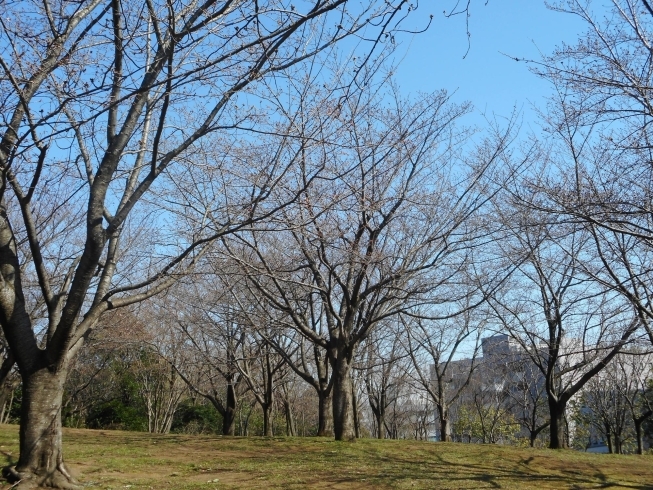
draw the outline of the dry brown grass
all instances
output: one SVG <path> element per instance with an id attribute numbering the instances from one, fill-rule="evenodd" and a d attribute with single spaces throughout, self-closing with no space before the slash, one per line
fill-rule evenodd
<path id="1" fill-rule="evenodd" d="M 229 438 L 179 435 L 159 436 L 130 432 L 78 430 L 68 429 L 65 433 L 65 453 L 69 466 L 87 488 L 92 489 L 247 489 L 283 488 L 288 489 L 469 489 L 492 488 L 515 489 L 573 489 L 608 488 L 653 489 L 653 457 L 585 454 L 573 451 L 557 451 L 486 445 L 431 443 L 415 441 L 390 441 L 360 440 L 354 443 L 339 443 L 328 439 L 308 438 Z M 18 430 L 16 426 L 0 426 L 0 449 L 8 464 L 15 462 L 18 449 Z"/>

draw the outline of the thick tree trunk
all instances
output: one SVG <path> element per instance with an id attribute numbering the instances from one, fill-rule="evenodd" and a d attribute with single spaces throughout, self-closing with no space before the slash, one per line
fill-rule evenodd
<path id="1" fill-rule="evenodd" d="M 333 414 L 332 399 L 330 395 L 327 395 L 323 392 L 318 392 L 318 399 L 319 403 L 318 412 L 318 428 L 317 437 L 328 437 L 333 436 Z"/>
<path id="2" fill-rule="evenodd" d="M 223 415 L 223 419 L 222 434 L 226 436 L 233 436 L 235 433 L 236 405 L 237 406 L 235 390 L 233 384 L 229 383 L 227 384 L 226 403 Z"/>
<path id="3" fill-rule="evenodd" d="M 11 481 L 21 481 L 16 489 L 33 488 L 39 486 L 63 489 L 76 489 L 81 488 L 68 472 L 63 460 L 61 412 L 62 401 L 66 372 L 51 373 L 46 367 L 22 377 L 23 382 L 20 433 L 20 456 L 16 468 L 6 468 L 3 475 Z"/>
<path id="4" fill-rule="evenodd" d="M 549 399 L 550 423 L 550 441 L 549 448 L 554 449 L 562 449 L 567 447 L 565 435 L 565 418 L 566 404 Z"/>
<path id="5" fill-rule="evenodd" d="M 341 354 L 335 361 L 333 392 L 333 419 L 335 439 L 340 441 L 355 440 L 354 412 L 353 393 L 353 386 L 351 378 L 351 368 L 349 360 L 343 358 Z"/>

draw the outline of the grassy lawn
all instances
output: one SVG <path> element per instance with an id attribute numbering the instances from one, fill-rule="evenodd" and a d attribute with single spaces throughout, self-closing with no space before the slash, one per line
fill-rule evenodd
<path id="1" fill-rule="evenodd" d="M 653 489 L 653 457 L 585 454 L 572 451 L 531 450 L 503 446 L 431 443 L 412 441 L 390 441 L 360 440 L 354 443 L 339 443 L 328 439 L 308 438 L 231 438 L 181 435 L 156 436 L 132 432 L 77 430 L 67 429 L 64 436 L 66 459 L 70 468 L 85 486 L 90 489 L 262 489 L 274 488 L 295 489 L 468 489 L 491 488 L 520 489 L 561 489 L 610 488 Z M 18 426 L 0 425 L 0 449 L 7 463 L 14 463 L 18 453 Z"/>

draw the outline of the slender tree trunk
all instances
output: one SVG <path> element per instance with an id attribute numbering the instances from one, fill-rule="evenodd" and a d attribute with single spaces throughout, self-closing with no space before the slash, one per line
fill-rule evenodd
<path id="1" fill-rule="evenodd" d="M 352 404 L 353 414 L 354 430 L 355 438 L 361 438 L 360 430 L 360 426 L 359 411 L 358 402 L 355 390 L 354 384 L 350 382 L 352 391 Z"/>
<path id="2" fill-rule="evenodd" d="M 535 441 L 536 441 L 538 436 L 545 428 L 549 426 L 550 422 L 547 422 L 542 425 L 530 431 L 530 443 L 531 447 L 534 447 Z"/>
<path id="3" fill-rule="evenodd" d="M 380 409 L 377 415 L 376 413 L 377 433 L 377 438 L 380 439 L 384 439 L 385 437 L 385 429 L 384 418 L 383 414 Z"/>
<path id="4" fill-rule="evenodd" d="M 284 407 L 286 423 L 286 432 L 287 436 L 295 437 L 296 431 L 294 419 L 292 411 L 292 408 L 290 404 L 287 400 L 284 400 Z"/>
<path id="5" fill-rule="evenodd" d="M 63 460 L 61 411 L 64 386 L 67 373 L 66 369 L 53 373 L 45 367 L 32 373 L 23 374 L 20 437 L 20 456 L 16 468 L 5 468 L 4 475 L 11 481 L 23 480 L 16 488 L 33 488 L 37 486 L 44 486 L 65 489 L 76 489 L 80 488 L 68 472 Z"/>
<path id="6" fill-rule="evenodd" d="M 272 404 L 262 406 L 263 411 L 264 431 L 264 436 L 268 437 L 272 437 L 273 433 L 271 423 L 271 418 Z"/>
<path id="7" fill-rule="evenodd" d="M 441 442 L 451 442 L 451 428 L 448 411 L 442 403 L 437 405 L 440 422 L 440 438 Z"/>
<path id="8" fill-rule="evenodd" d="M 9 394 L 13 394 L 14 386 L 9 380 L 10 374 L 15 361 L 11 351 L 7 351 L 7 356 L 0 367 L 0 407 L 2 407 L 3 413 L 0 417 L 0 423 L 4 418 L 4 410 Z"/>
<path id="9" fill-rule="evenodd" d="M 232 383 L 227 383 L 226 403 L 224 413 L 222 414 L 223 418 L 222 434 L 226 436 L 233 436 L 235 433 L 235 424 L 237 403 L 235 389 Z"/>
<path id="10" fill-rule="evenodd" d="M 323 391 L 318 391 L 318 401 L 319 405 L 318 410 L 318 428 L 317 437 L 328 437 L 333 436 L 333 415 L 332 398 L 330 394 L 328 395 Z"/>
<path id="11" fill-rule="evenodd" d="M 565 418 L 566 404 L 553 400 L 549 396 L 550 426 L 550 441 L 549 448 L 554 449 L 562 449 L 567 447 L 565 436 Z"/>
<path id="12" fill-rule="evenodd" d="M 353 386 L 351 378 L 351 367 L 349 359 L 342 359 L 346 356 L 339 352 L 338 358 L 335 361 L 335 367 L 333 371 L 334 380 L 333 389 L 333 419 L 335 439 L 340 441 L 347 440 L 353 440 L 356 438 L 354 422 Z"/>
<path id="13" fill-rule="evenodd" d="M 639 420 L 635 419 L 634 422 L 636 434 L 637 446 L 637 454 L 642 456 L 643 452 L 643 441 L 642 424 L 643 420 L 639 419 Z"/>

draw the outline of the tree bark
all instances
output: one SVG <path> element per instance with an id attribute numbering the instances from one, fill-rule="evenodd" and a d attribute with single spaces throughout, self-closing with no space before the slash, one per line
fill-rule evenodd
<path id="1" fill-rule="evenodd" d="M 438 404 L 438 412 L 440 420 L 440 438 L 441 442 L 451 442 L 451 426 L 449 418 L 448 410 L 442 404 Z"/>
<path id="2" fill-rule="evenodd" d="M 9 382 L 9 377 L 15 361 L 14 357 L 10 350 L 7 352 L 7 356 L 0 367 L 0 405 L 3 411 L 7 400 L 8 395 L 12 392 L 14 388 L 13 384 Z M 0 417 L 0 422 L 2 422 L 3 417 Z"/>
<path id="3" fill-rule="evenodd" d="M 224 413 L 222 414 L 223 418 L 222 434 L 226 436 L 233 436 L 235 432 L 236 404 L 237 406 L 235 388 L 231 382 L 227 384 L 226 403 Z"/>
<path id="4" fill-rule="evenodd" d="M 262 406 L 263 412 L 263 418 L 264 426 L 263 435 L 267 437 L 272 437 L 273 433 L 271 423 L 271 417 L 272 405 Z"/>
<path id="5" fill-rule="evenodd" d="M 328 437 L 333 436 L 333 414 L 332 399 L 331 395 L 327 395 L 322 391 L 318 391 L 318 398 L 319 405 L 318 416 L 318 428 L 317 437 Z"/>
<path id="6" fill-rule="evenodd" d="M 609 428 L 606 428 L 606 440 L 608 447 L 608 452 L 609 454 L 613 454 L 614 453 L 612 441 L 612 436 L 611 432 Z"/>
<path id="7" fill-rule="evenodd" d="M 286 400 L 284 400 L 284 407 L 286 423 L 286 435 L 292 437 L 296 436 L 296 430 L 294 416 L 293 416 L 291 404 Z"/>
<path id="8" fill-rule="evenodd" d="M 384 439 L 385 437 L 385 426 L 383 413 L 378 412 L 380 413 L 375 413 L 376 422 L 377 428 L 377 438 L 380 439 Z"/>
<path id="9" fill-rule="evenodd" d="M 355 438 L 361 438 L 360 426 L 359 411 L 358 400 L 356 394 L 355 388 L 353 383 L 350 383 L 352 391 L 352 408 L 354 427 L 354 434 Z"/>
<path id="10" fill-rule="evenodd" d="M 641 420 L 635 420 L 634 422 L 636 434 L 637 446 L 637 454 L 642 456 L 643 452 L 643 439 L 642 424 L 643 420 L 639 419 Z"/>
<path id="11" fill-rule="evenodd" d="M 567 447 L 564 431 L 565 427 L 565 418 L 566 404 L 549 399 L 550 423 L 550 441 L 549 448 L 554 449 L 563 449 Z"/>
<path id="12" fill-rule="evenodd" d="M 344 441 L 352 441 L 356 438 L 354 425 L 353 386 L 351 378 L 351 366 L 349 360 L 343 359 L 344 355 L 339 355 L 335 362 L 335 368 L 333 371 L 334 380 L 333 391 L 333 419 L 335 440 Z"/>
<path id="13" fill-rule="evenodd" d="M 540 426 L 535 429 L 530 431 L 530 447 L 534 447 L 536 439 L 542 430 L 549 426 L 549 422 L 546 423 Z"/>
<path id="14" fill-rule="evenodd" d="M 66 370 L 52 373 L 48 368 L 42 368 L 32 373 L 27 373 L 22 376 L 23 385 L 21 413 L 20 440 L 20 456 L 16 468 L 5 468 L 4 476 L 13 482 L 22 481 L 15 488 L 20 489 L 44 486 L 62 489 L 77 489 L 81 488 L 68 472 L 63 460 L 61 412 L 64 385 L 67 374 Z"/>

